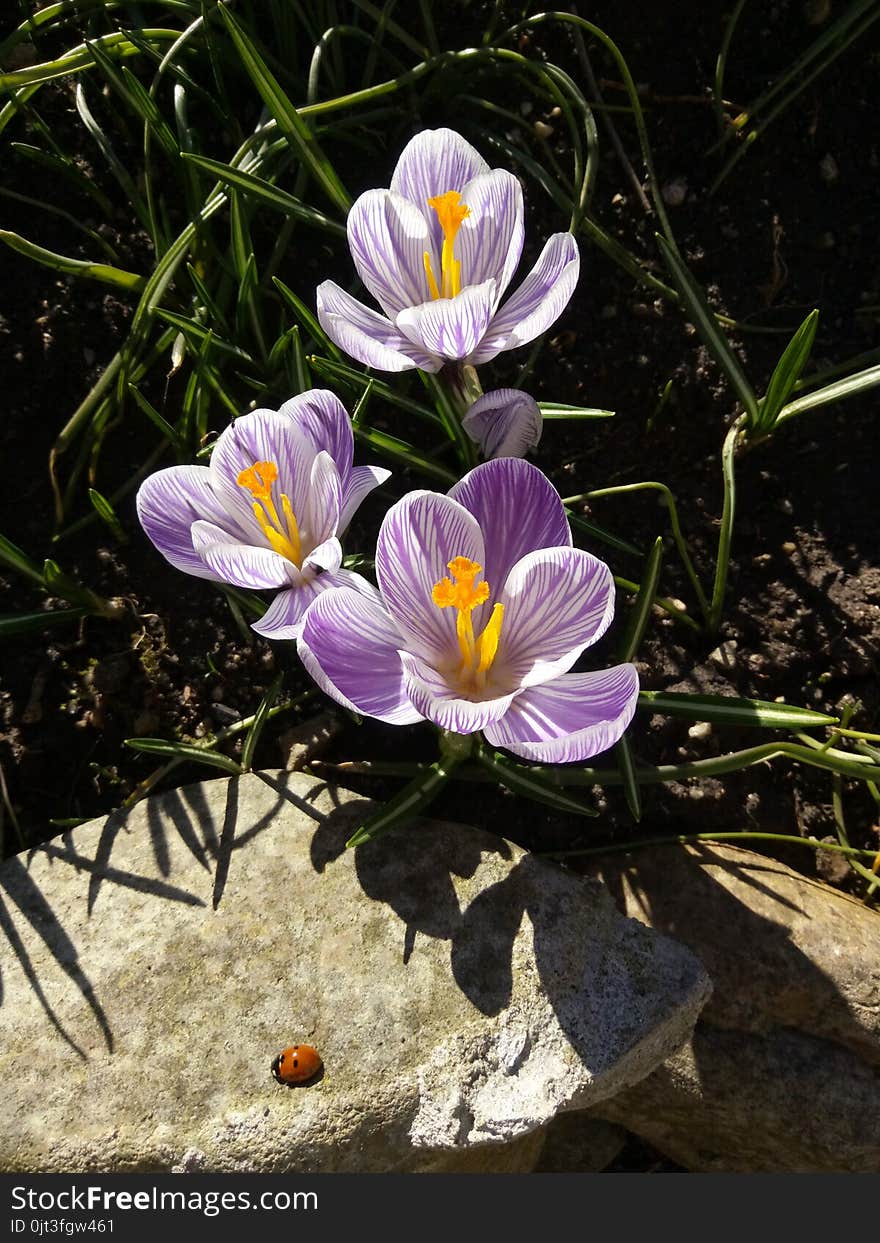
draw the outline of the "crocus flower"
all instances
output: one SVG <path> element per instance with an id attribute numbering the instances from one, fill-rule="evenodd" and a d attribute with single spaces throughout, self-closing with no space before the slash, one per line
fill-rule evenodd
<path id="1" fill-rule="evenodd" d="M 235 420 L 216 440 L 208 466 L 177 466 L 158 471 L 143 481 L 137 496 L 137 513 L 148 536 L 170 564 L 188 573 L 243 588 L 278 592 L 265 614 L 252 628 L 268 638 L 295 638 L 307 606 L 327 587 L 370 588 L 359 576 L 340 568 L 342 553 L 339 536 L 366 495 L 391 473 L 379 467 L 353 467 L 353 437 L 349 417 L 338 399 L 328 390 L 311 390 L 287 401 L 279 410 L 260 409 Z"/>
<path id="2" fill-rule="evenodd" d="M 537 402 L 525 392 L 514 389 L 501 389 L 485 393 L 471 405 L 462 420 L 462 426 L 469 437 L 479 445 L 482 456 L 486 459 L 501 457 L 521 457 L 539 443 L 542 429 L 542 417 Z"/>
<path id="3" fill-rule="evenodd" d="M 579 274 L 579 251 L 571 233 L 557 233 L 548 240 L 532 272 L 502 306 L 501 302 L 520 261 L 524 237 L 522 189 L 516 177 L 506 170 L 492 169 L 467 141 L 451 129 L 421 131 L 404 147 L 388 189 L 369 190 L 357 199 L 348 215 L 347 230 L 353 260 L 364 285 L 385 313 L 381 315 L 327 280 L 317 290 L 318 318 L 329 337 L 361 363 L 387 372 L 416 368 L 435 373 L 448 361 L 459 360 L 477 365 L 533 340 L 554 322 L 568 303 Z"/>
<path id="4" fill-rule="evenodd" d="M 561 499 L 541 471 L 523 459 L 501 458 L 477 466 L 445 495 L 426 491 L 411 492 L 389 510 L 379 533 L 376 562 L 379 591 L 370 596 L 343 589 L 325 592 L 308 608 L 298 646 L 303 663 L 324 691 L 346 707 L 397 725 L 428 719 L 441 728 L 465 735 L 481 730 L 488 741 L 526 759 L 554 763 L 584 760 L 616 743 L 633 717 L 638 689 L 635 667 L 627 663 L 599 672 L 569 672 L 581 653 L 604 633 L 614 613 L 614 585 L 609 567 L 588 552 L 574 548 Z"/>

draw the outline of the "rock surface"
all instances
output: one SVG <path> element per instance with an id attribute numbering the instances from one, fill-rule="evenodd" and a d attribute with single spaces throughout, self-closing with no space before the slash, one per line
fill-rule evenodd
<path id="1" fill-rule="evenodd" d="M 220 1170 L 265 1171 L 532 1169 L 549 1119 L 562 1110 L 588 1106 L 642 1079 L 687 1039 L 710 986 L 691 952 L 619 915 L 602 886 L 522 853 L 499 838 L 467 828 L 428 821 L 350 852 L 343 844 L 367 811 L 365 800 L 302 775 L 280 773 L 205 783 L 147 800 L 125 821 L 92 822 L 0 868 L 0 908 L 7 945 L 0 1016 L 0 1059 L 5 1087 L 5 1125 L 0 1135 L 0 1169 L 38 1171 Z M 315 1045 L 323 1055 L 323 1077 L 290 1089 L 274 1082 L 269 1065 L 280 1048 L 299 1041 Z"/>
<path id="2" fill-rule="evenodd" d="M 783 864 L 741 848 L 713 845 L 642 850 L 624 862 L 610 858 L 596 868 L 625 912 L 689 945 L 707 967 L 715 987 L 691 1042 L 644 1082 L 599 1108 L 600 1115 L 629 1127 L 678 1162 L 698 1171 L 880 1172 L 880 916 L 841 892 L 797 874 Z"/>

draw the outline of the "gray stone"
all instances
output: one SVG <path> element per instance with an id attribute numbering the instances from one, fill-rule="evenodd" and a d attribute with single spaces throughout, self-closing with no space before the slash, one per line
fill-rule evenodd
<path id="1" fill-rule="evenodd" d="M 701 1018 L 718 1026 L 759 1033 L 782 1027 L 795 1029 L 845 1046 L 873 1065 L 880 1066 L 880 915 L 848 895 L 798 873 L 777 860 L 734 846 L 702 844 L 641 850 L 623 862 L 611 856 L 595 869 L 618 899 L 621 911 L 688 945 L 707 967 L 715 989 Z"/>
<path id="2" fill-rule="evenodd" d="M 777 861 L 740 848 L 707 845 L 643 850 L 624 862 L 610 858 L 595 868 L 615 895 L 622 910 L 693 948 L 708 969 L 715 989 L 690 1042 L 643 1082 L 597 1107 L 599 1115 L 635 1131 L 678 1162 L 693 1170 L 748 1172 L 880 1172 L 880 916 L 854 899 L 797 873 Z"/>
<path id="3" fill-rule="evenodd" d="M 222 1170 L 275 1171 L 508 1170 L 533 1168 L 548 1120 L 561 1110 L 585 1108 L 643 1078 L 687 1038 L 710 986 L 691 952 L 619 915 L 602 886 L 519 851 L 498 837 L 460 826 L 425 821 L 351 852 L 343 844 L 370 807 L 362 798 L 300 774 L 280 773 L 205 783 L 148 800 L 127 818 L 87 824 L 0 869 L 7 950 L 0 1024 L 6 1119 L 0 1137 L 0 1169 L 33 1171 Z M 284 1046 L 311 1043 L 323 1054 L 324 1074 L 310 1084 L 286 1087 L 274 1082 L 269 1063 Z"/>
<path id="4" fill-rule="evenodd" d="M 765 1173 L 880 1173 L 880 1075 L 845 1049 L 793 1031 L 780 1030 L 764 1037 L 715 1027 L 701 1021 L 691 1041 L 646 1080 L 596 1107 L 601 1117 L 631 1129 L 685 1168 L 700 1172 Z"/>

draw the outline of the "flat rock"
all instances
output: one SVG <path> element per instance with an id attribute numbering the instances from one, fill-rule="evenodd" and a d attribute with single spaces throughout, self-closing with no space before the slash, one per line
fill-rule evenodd
<path id="1" fill-rule="evenodd" d="M 707 1172 L 875 1172 L 880 1170 L 880 916 L 850 897 L 793 871 L 781 863 L 740 848 L 714 845 L 643 850 L 623 861 L 609 858 L 597 867 L 624 912 L 683 940 L 705 963 L 715 988 L 690 1041 L 648 1078 L 598 1107 L 599 1116 L 632 1129 L 686 1168 Z"/>
<path id="2" fill-rule="evenodd" d="M 712 979 L 715 990 L 701 1018 L 717 1026 L 764 1034 L 778 1027 L 792 1028 L 844 1046 L 872 1065 L 880 1066 L 880 915 L 857 900 L 821 882 L 806 878 L 778 861 L 741 848 L 717 844 L 659 847 L 639 851 L 623 860 L 609 857 L 595 870 L 616 897 L 623 912 L 688 945 L 701 958 Z"/>
<path id="3" fill-rule="evenodd" d="M 208 782 L 146 800 L 127 818 L 89 823 L 0 868 L 6 952 L 0 1013 L 0 1059 L 5 1087 L 5 1124 L 0 1135 L 0 1169 L 38 1172 L 204 1170 L 266 1171 L 532 1169 L 549 1120 L 562 1110 L 584 1108 L 642 1079 L 687 1039 L 709 991 L 707 977 L 691 952 L 618 913 L 602 885 L 523 853 L 495 835 L 429 820 L 349 852 L 343 844 L 370 807 L 361 797 L 300 774 L 279 773 Z M 325 1071 L 310 1084 L 287 1087 L 274 1082 L 269 1065 L 283 1046 L 302 1041 L 320 1049 Z"/>

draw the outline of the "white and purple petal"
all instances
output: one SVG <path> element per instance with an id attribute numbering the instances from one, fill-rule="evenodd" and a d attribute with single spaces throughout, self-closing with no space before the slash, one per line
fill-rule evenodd
<path id="1" fill-rule="evenodd" d="M 406 198 L 387 190 L 375 189 L 362 194 L 351 207 L 347 222 L 348 240 L 355 266 L 364 285 L 378 302 L 387 316 L 392 319 L 404 308 L 422 302 L 429 294 L 423 255 L 428 252 L 434 265 L 437 260 L 433 239 L 424 213 Z"/>
<path id="2" fill-rule="evenodd" d="M 505 607 L 497 659 L 499 671 L 523 688 L 549 681 L 570 669 L 581 652 L 600 638 L 613 618 L 615 599 L 614 582 L 609 566 L 582 549 L 558 547 L 540 549 L 525 556 L 513 567 L 498 597 Z"/>
<path id="3" fill-rule="evenodd" d="M 194 548 L 204 563 L 217 579 L 238 587 L 252 590 L 275 589 L 296 584 L 301 580 L 301 573 L 294 564 L 273 550 L 247 543 L 231 541 L 227 532 L 206 521 L 198 521 L 191 527 Z"/>
<path id="4" fill-rule="evenodd" d="M 413 346 L 427 354 L 450 360 L 459 360 L 470 356 L 485 334 L 491 320 L 495 303 L 495 281 L 490 279 L 480 284 L 467 286 L 455 297 L 434 299 L 402 310 L 396 317 L 396 325 Z"/>
<path id="5" fill-rule="evenodd" d="M 400 155 L 391 180 L 390 191 L 404 196 L 424 213 L 432 233 L 435 248 L 438 252 L 442 241 L 442 231 L 435 213 L 428 205 L 428 200 L 452 190 L 461 192 L 467 183 L 476 177 L 489 172 L 489 166 L 480 154 L 458 133 L 446 127 L 434 130 L 424 130 L 414 136 Z"/>
<path id="6" fill-rule="evenodd" d="M 267 639 L 280 640 L 296 640 L 301 632 L 305 612 L 321 592 L 336 588 L 346 588 L 357 591 L 375 601 L 379 598 L 376 589 L 359 575 L 350 571 L 340 569 L 321 574 L 317 577 L 304 576 L 298 585 L 278 592 L 261 618 L 252 624 L 252 629 Z"/>
<path id="7" fill-rule="evenodd" d="M 404 681 L 405 690 L 412 704 L 419 713 L 439 727 L 460 734 L 469 734 L 485 728 L 503 717 L 513 701 L 515 692 L 480 700 L 464 698 L 455 683 L 455 678 L 447 675 L 410 653 L 402 651 L 400 657 L 405 676 Z"/>
<path id="8" fill-rule="evenodd" d="M 435 584 L 449 574 L 448 563 L 460 555 L 484 565 L 484 542 L 477 522 L 469 511 L 447 496 L 422 490 L 409 493 L 392 507 L 385 516 L 378 536 L 376 554 L 376 574 L 385 604 L 405 637 L 402 645 L 431 664 L 442 666 L 455 659 L 459 650 L 456 635 L 456 608 L 440 608 L 433 602 L 432 591 Z"/>
<path id="9" fill-rule="evenodd" d="M 352 468 L 347 480 L 343 485 L 340 508 L 338 529 L 340 534 L 344 533 L 357 509 L 368 494 L 391 476 L 390 470 L 380 467 L 365 466 Z"/>
<path id="10" fill-rule="evenodd" d="M 154 545 L 175 568 L 194 575 L 216 581 L 219 576 L 206 565 L 193 546 L 192 527 L 197 520 L 205 519 L 226 529 L 228 540 L 243 539 L 245 534 L 243 526 L 227 512 L 212 488 L 209 468 L 198 466 L 176 466 L 161 470 L 147 477 L 139 488 L 136 503 L 139 520 Z"/>
<path id="11" fill-rule="evenodd" d="M 410 724 L 421 719 L 421 715 L 411 704 L 405 690 L 403 669 L 398 651 L 403 641 L 389 614 L 374 598 L 349 588 L 321 592 L 307 610 L 298 642 L 298 653 L 306 669 L 321 688 L 336 701 L 353 710 L 393 724 Z"/>
<path id="12" fill-rule="evenodd" d="M 524 236 L 524 215 L 522 189 L 518 179 L 507 170 L 495 169 L 472 180 L 462 189 L 462 201 L 470 210 L 462 222 L 456 239 L 455 252 L 461 266 L 461 280 L 467 286 L 495 279 L 495 307 L 503 295 L 517 268 L 522 252 Z"/>
<path id="13" fill-rule="evenodd" d="M 328 280 L 319 285 L 317 291 L 317 313 L 320 324 L 329 337 L 352 357 L 363 364 L 383 371 L 398 372 L 416 368 L 430 372 L 439 371 L 443 364 L 442 358 L 434 356 L 417 346 L 386 318 L 349 295 L 333 282 Z"/>
<path id="14" fill-rule="evenodd" d="M 322 451 L 315 456 L 311 463 L 308 485 L 298 501 L 290 497 L 299 530 L 302 549 L 304 555 L 337 534 L 342 492 L 338 471 L 328 452 Z"/>
<path id="15" fill-rule="evenodd" d="M 529 761 L 554 764 L 582 762 L 606 750 L 619 740 L 631 721 L 637 704 L 638 678 L 634 665 L 625 664 L 603 671 L 566 674 L 544 685 L 532 687 L 518 695 L 503 718 L 486 727 L 485 736 L 492 745 L 502 747 Z"/>
<path id="16" fill-rule="evenodd" d="M 496 600 L 511 569 L 523 556 L 537 549 L 572 545 L 571 532 L 560 497 L 542 471 L 532 464 L 518 458 L 500 458 L 476 467 L 451 488 L 448 495 L 461 504 L 474 516 L 482 531 L 485 542 L 484 576 Z"/>
<path id="17" fill-rule="evenodd" d="M 574 290 L 580 270 L 580 258 L 576 241 L 570 233 L 559 233 L 549 239 L 532 271 L 496 314 L 489 330 L 469 361 L 475 366 L 490 361 L 499 353 L 526 344 L 550 327 L 564 310 Z"/>
<path id="18" fill-rule="evenodd" d="M 271 488 L 271 495 L 278 514 L 282 514 L 282 494 L 287 495 L 298 522 L 309 496 L 312 466 L 315 456 L 311 441 L 288 416 L 279 411 L 257 410 L 236 420 L 220 434 L 213 448 L 209 465 L 213 488 L 227 510 L 236 515 L 251 539 L 260 544 L 265 542 L 260 525 L 254 515 L 254 498 L 249 489 L 238 484 L 239 475 L 259 462 L 272 462 L 277 467 L 278 475 Z"/>
<path id="19" fill-rule="evenodd" d="M 470 438 L 479 445 L 482 456 L 486 459 L 501 457 L 522 457 L 539 443 L 542 429 L 542 417 L 538 404 L 529 394 L 517 389 L 501 389 L 485 393 L 469 408 L 462 420 L 462 426 Z"/>
<path id="20" fill-rule="evenodd" d="M 280 408 L 278 413 L 292 420 L 313 446 L 315 454 L 325 450 L 334 461 L 344 488 L 352 468 L 353 456 L 353 434 L 349 415 L 337 396 L 326 389 L 311 389 L 288 400 Z"/>

